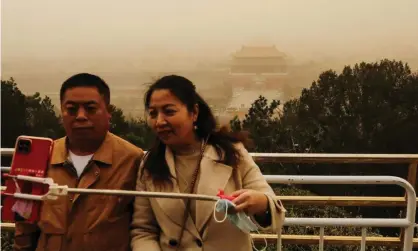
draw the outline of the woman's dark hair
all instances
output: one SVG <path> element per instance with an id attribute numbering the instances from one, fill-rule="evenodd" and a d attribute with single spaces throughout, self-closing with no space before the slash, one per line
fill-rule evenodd
<path id="1" fill-rule="evenodd" d="M 244 144 L 247 148 L 251 143 L 246 132 L 231 132 L 226 126 L 218 129 L 216 120 L 209 106 L 197 92 L 193 83 L 185 77 L 174 75 L 169 75 L 161 78 L 151 85 L 145 94 L 144 101 L 146 111 L 149 109 L 150 101 L 153 92 L 157 90 L 168 90 L 182 102 L 191 113 L 197 103 L 199 111 L 195 124 L 197 127 L 196 131 L 197 135 L 200 139 L 205 139 L 210 136 L 207 143 L 215 147 L 217 153 L 224 164 L 236 167 L 239 161 L 240 155 L 234 144 L 240 142 Z M 156 137 L 155 142 L 144 158 L 145 162 L 141 174 L 141 178 L 145 171 L 150 174 L 154 184 L 159 185 L 163 185 L 167 183 L 172 184 L 171 175 L 165 157 L 165 153 L 166 145 Z"/>

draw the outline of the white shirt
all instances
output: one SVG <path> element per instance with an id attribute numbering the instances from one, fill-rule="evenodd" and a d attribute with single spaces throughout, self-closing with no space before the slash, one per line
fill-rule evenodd
<path id="1" fill-rule="evenodd" d="M 69 152 L 69 156 L 72 163 L 77 172 L 78 177 L 80 177 L 86 166 L 93 156 L 93 154 L 83 156 L 77 155 L 70 151 Z"/>

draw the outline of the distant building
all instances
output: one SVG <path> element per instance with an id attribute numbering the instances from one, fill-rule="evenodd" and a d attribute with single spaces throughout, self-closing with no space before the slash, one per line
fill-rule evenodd
<path id="1" fill-rule="evenodd" d="M 242 46 L 240 50 L 233 54 L 229 72 L 226 82 L 232 87 L 232 98 L 225 112 L 226 117 L 232 117 L 236 115 L 242 119 L 248 111 L 254 101 L 261 95 L 267 98 L 270 103 L 274 99 L 281 99 L 283 95 L 283 89 L 287 84 L 288 71 L 287 70 L 286 55 L 278 50 L 275 46 Z"/>
<path id="2" fill-rule="evenodd" d="M 241 87 L 254 89 L 258 89 L 261 87 L 268 89 L 275 89 L 285 85 L 288 73 L 287 71 L 286 56 L 283 52 L 281 52 L 274 46 L 242 46 L 240 50 L 233 54 L 229 73 L 228 82 L 234 87 Z"/>

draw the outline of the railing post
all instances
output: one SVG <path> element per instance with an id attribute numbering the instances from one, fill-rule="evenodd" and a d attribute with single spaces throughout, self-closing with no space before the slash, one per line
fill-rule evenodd
<path id="1" fill-rule="evenodd" d="M 418 166 L 418 162 L 413 162 L 412 164 L 411 162 L 408 168 L 408 174 L 407 181 L 414 187 L 415 191 L 417 190 L 417 186 L 418 174 L 417 170 Z"/>
<path id="2" fill-rule="evenodd" d="M 418 173 L 417 172 L 418 162 L 413 162 L 409 164 L 408 169 L 407 180 L 411 185 L 414 189 L 416 192 L 417 190 L 417 177 Z M 400 239 L 403 244 L 405 241 L 405 230 L 406 229 L 402 228 L 400 234 Z M 401 216 L 404 217 L 406 217 L 406 211 L 404 211 Z M 408 198 L 407 193 L 405 193 L 405 199 L 407 202 Z"/>
<path id="3" fill-rule="evenodd" d="M 365 251 L 366 249 L 366 244 L 367 232 L 367 228 L 363 227 L 361 230 L 361 251 Z"/>

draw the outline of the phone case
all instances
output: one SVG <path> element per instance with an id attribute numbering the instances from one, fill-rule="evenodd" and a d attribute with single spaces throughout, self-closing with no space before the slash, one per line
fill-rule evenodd
<path id="1" fill-rule="evenodd" d="M 19 192 L 24 194 L 39 195 L 43 195 L 47 193 L 48 189 L 48 185 L 40 183 L 33 182 L 14 179 L 11 177 L 19 175 L 42 178 L 46 177 L 47 172 L 53 147 L 53 140 L 49 138 L 26 136 L 19 136 L 16 141 L 15 150 L 12 160 L 10 174 L 11 178 L 6 176 L 6 190 L 2 194 L 2 203 L 1 218 L 3 222 L 14 222 L 21 221 L 33 223 L 38 221 L 42 204 L 42 201 L 24 200 L 23 206 L 30 207 L 30 214 L 26 218 L 13 211 L 12 208 L 18 199 L 12 196 L 15 193 Z M 21 198 L 19 202 L 23 202 Z"/>

